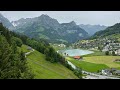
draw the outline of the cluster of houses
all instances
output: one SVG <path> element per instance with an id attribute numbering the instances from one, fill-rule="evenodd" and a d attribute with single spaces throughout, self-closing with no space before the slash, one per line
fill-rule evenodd
<path id="1" fill-rule="evenodd" d="M 114 51 L 116 55 L 120 55 L 120 43 L 110 43 L 108 44 L 104 47 L 102 51 L 105 52 L 105 51 L 109 51 L 111 54 L 113 50 Z"/>
<path id="2" fill-rule="evenodd" d="M 74 44 L 74 46 L 73 44 L 74 48 L 82 48 L 92 50 L 97 50 L 101 49 L 101 51 L 106 52 L 104 51 L 109 51 L 111 53 L 114 51 L 116 55 L 120 55 L 120 43 L 116 42 L 116 39 L 114 39 L 108 38 L 110 39 L 106 38 L 102 38 L 104 39 L 100 39 L 88 40 L 83 40 Z M 99 48 L 100 47 L 102 48 Z"/>
<path id="3" fill-rule="evenodd" d="M 48 43 L 52 46 L 55 47 L 66 48 L 66 45 L 62 43 L 60 44 L 55 43 L 57 44 Z"/>
<path id="4" fill-rule="evenodd" d="M 95 39 L 93 40 L 83 40 L 74 44 L 73 46 L 79 48 L 89 49 L 93 50 L 97 50 L 99 48 L 97 47 L 101 45 L 103 47 L 105 42 L 107 41 L 99 39 Z"/>
<path id="5" fill-rule="evenodd" d="M 66 47 L 66 45 L 64 44 L 60 44 L 57 46 L 62 47 Z"/>
<path id="6" fill-rule="evenodd" d="M 118 70 L 114 68 L 109 68 L 111 69 L 104 69 L 100 72 L 104 75 L 110 75 L 108 76 L 112 75 L 116 75 L 120 76 L 120 70 Z"/>

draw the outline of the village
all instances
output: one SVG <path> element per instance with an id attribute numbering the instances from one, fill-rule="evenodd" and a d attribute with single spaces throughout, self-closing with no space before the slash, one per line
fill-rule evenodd
<path id="1" fill-rule="evenodd" d="M 80 48 L 90 50 L 98 50 L 102 52 L 106 52 L 106 51 L 110 53 L 108 54 L 112 54 L 113 51 L 115 54 L 116 55 L 120 55 L 120 42 L 118 42 L 118 40 L 114 38 L 101 38 L 99 39 L 87 40 L 83 40 L 73 44 L 72 46 L 75 48 Z"/>
<path id="2" fill-rule="evenodd" d="M 104 38 L 100 39 L 86 40 L 82 40 L 78 42 L 73 44 L 70 46 L 68 47 L 74 49 L 81 49 L 86 50 L 97 51 L 106 53 L 107 52 L 109 53 L 108 56 L 116 56 L 120 56 L 120 41 L 119 43 L 116 39 L 110 38 Z M 93 73 L 91 74 L 96 74 L 93 76 L 99 75 L 109 77 L 120 77 L 120 70 L 119 70 L 116 68 L 104 68 L 104 69 L 97 71 L 99 72 Z M 84 61 L 84 56 L 78 55 L 74 56 L 73 56 L 70 58 L 74 58 L 72 59 L 82 62 L 80 61 Z M 58 51 L 59 50 L 68 48 L 65 44 L 55 44 L 54 47 L 57 47 Z M 66 57 L 70 57 L 69 55 L 70 54 L 66 53 L 61 54 Z M 115 59 L 114 62 L 120 62 L 120 59 Z M 91 71 L 90 73 L 84 73 L 86 74 L 90 76 Z M 99 77 L 95 77 L 93 78 L 97 78 Z M 86 72 L 88 71 L 83 71 Z M 114 55 L 113 54 L 114 51 Z"/>

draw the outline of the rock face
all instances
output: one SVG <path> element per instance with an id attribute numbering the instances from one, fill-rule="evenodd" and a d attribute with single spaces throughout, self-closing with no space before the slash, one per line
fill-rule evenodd
<path id="1" fill-rule="evenodd" d="M 0 15 L 0 23 L 3 23 L 4 26 L 9 29 L 12 30 L 14 27 L 7 18 L 5 18 L 1 13 Z"/>
<path id="2" fill-rule="evenodd" d="M 97 32 L 98 31 L 103 30 L 107 28 L 107 26 L 101 25 L 92 25 L 88 24 L 86 25 L 82 24 L 78 25 L 82 28 L 87 32 L 89 32 L 87 33 L 91 36 Z"/>
<path id="3" fill-rule="evenodd" d="M 13 21 L 12 24 L 14 24 L 15 28 L 14 31 L 18 32 L 23 33 L 32 38 L 37 38 L 37 39 L 41 38 L 46 39 L 50 42 L 52 43 L 57 42 L 67 42 L 71 43 L 76 41 L 79 40 L 83 39 L 88 37 L 88 33 L 83 29 L 78 26 L 80 25 L 75 25 L 77 24 L 73 21 L 72 21 L 69 23 L 64 23 L 60 24 L 57 20 L 52 18 L 47 15 L 43 15 L 45 14 L 42 15 L 38 17 L 33 18 L 29 18 L 23 19 L 23 18 L 17 21 Z"/>

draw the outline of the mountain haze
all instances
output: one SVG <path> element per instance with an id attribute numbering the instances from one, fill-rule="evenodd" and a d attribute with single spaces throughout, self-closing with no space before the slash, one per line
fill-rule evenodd
<path id="1" fill-rule="evenodd" d="M 10 30 L 14 28 L 14 27 L 8 19 L 6 18 L 1 14 L 0 15 L 0 22 L 3 23 L 4 26 L 10 29 Z"/>
<path id="2" fill-rule="evenodd" d="M 82 24 L 78 25 L 85 30 L 87 32 L 89 32 L 87 33 L 91 36 L 97 32 L 98 31 L 99 31 L 103 30 L 107 28 L 107 26 L 101 25 L 92 25 L 88 24 L 86 25 Z"/>
<path id="3" fill-rule="evenodd" d="M 25 34 L 30 37 L 33 38 L 38 38 L 36 39 L 42 38 L 48 40 L 50 42 L 58 42 L 63 43 L 61 42 L 65 43 L 67 42 L 71 43 L 81 39 L 87 38 L 88 37 L 88 33 L 83 29 L 78 26 L 80 25 L 75 25 L 77 24 L 73 21 L 72 21 L 69 23 L 62 23 L 60 24 L 57 20 L 52 18 L 47 15 L 42 14 L 41 16 L 33 18 L 29 18 L 23 19 L 23 18 L 17 21 L 13 21 L 12 23 L 15 27 L 14 31 L 19 32 Z"/>
<path id="4" fill-rule="evenodd" d="M 115 25 L 109 27 L 104 30 L 96 32 L 92 37 L 93 38 L 97 38 L 104 37 L 112 35 L 118 35 L 118 33 L 120 37 L 120 23 L 116 23 Z"/>

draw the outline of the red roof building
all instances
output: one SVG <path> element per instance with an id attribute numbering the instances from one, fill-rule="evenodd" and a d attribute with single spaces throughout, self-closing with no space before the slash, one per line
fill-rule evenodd
<path id="1" fill-rule="evenodd" d="M 82 57 L 78 56 L 74 56 L 74 59 L 80 59 Z"/>

